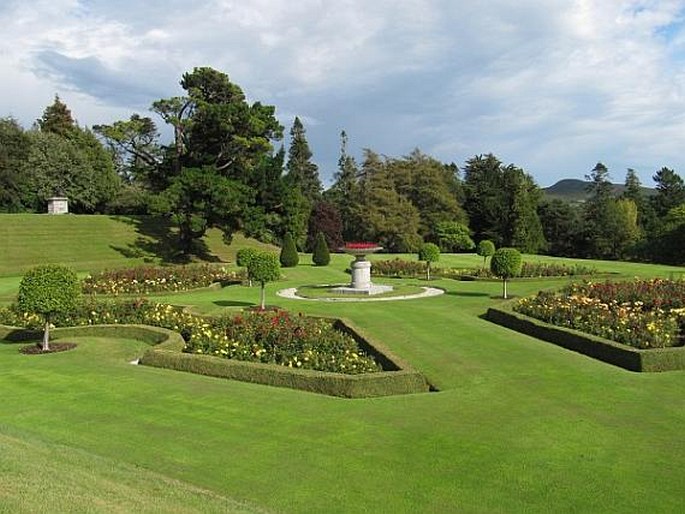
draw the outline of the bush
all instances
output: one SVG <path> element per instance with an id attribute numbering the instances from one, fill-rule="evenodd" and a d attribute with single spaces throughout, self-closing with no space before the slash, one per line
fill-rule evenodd
<path id="1" fill-rule="evenodd" d="M 282 266 L 287 268 L 297 266 L 299 261 L 299 257 L 295 243 L 292 236 L 289 232 L 285 234 L 279 260 Z"/>
<path id="2" fill-rule="evenodd" d="M 439 260 L 440 254 L 440 248 L 433 243 L 426 243 L 421 246 L 418 255 L 418 259 L 426 263 L 426 274 L 427 280 L 430 280 L 431 263 Z"/>
<path id="3" fill-rule="evenodd" d="M 319 266 L 327 266 L 330 262 L 330 254 L 328 246 L 325 237 L 323 233 L 319 232 L 316 237 L 313 250 L 312 259 L 314 265 Z"/>
<path id="4" fill-rule="evenodd" d="M 445 252 L 470 251 L 476 246 L 470 236 L 470 232 L 467 226 L 459 222 L 447 221 L 443 221 L 436 224 L 435 233 L 441 250 Z"/>
<path id="5" fill-rule="evenodd" d="M 502 278 L 503 284 L 503 298 L 507 299 L 507 280 L 519 275 L 522 267 L 522 257 L 520 252 L 514 248 L 499 248 L 491 257 L 490 269 L 495 276 Z"/>
<path id="6" fill-rule="evenodd" d="M 274 254 L 267 252 L 259 252 L 251 259 L 248 268 L 248 276 L 260 283 L 261 289 L 261 296 L 260 307 L 263 311 L 265 307 L 265 283 L 280 279 L 280 266 L 279 261 Z"/>
<path id="7" fill-rule="evenodd" d="M 17 303 L 20 309 L 26 312 L 41 316 L 44 323 L 44 331 L 42 347 L 44 351 L 49 350 L 49 331 L 51 322 L 56 315 L 68 313 L 76 308 L 80 293 L 80 286 L 79 281 L 74 271 L 67 267 L 59 265 L 42 265 L 29 270 L 24 276 L 20 284 Z"/>
<path id="8" fill-rule="evenodd" d="M 371 271 L 374 276 L 397 277 L 417 277 L 426 273 L 426 264 L 423 262 L 409 261 L 398 258 L 393 258 L 395 259 L 374 261 L 372 265 Z"/>
<path id="9" fill-rule="evenodd" d="M 493 242 L 489 240 L 483 240 L 478 243 L 477 250 L 477 255 L 484 257 L 483 266 L 484 268 L 486 265 L 487 257 L 491 257 L 495 252 L 495 246 Z"/>
<path id="10" fill-rule="evenodd" d="M 252 248 L 242 248 L 236 252 L 236 263 L 238 266 L 248 268 L 249 264 L 252 260 L 259 252 L 259 250 Z M 252 285 L 252 277 L 248 275 L 247 277 L 250 288 Z"/>

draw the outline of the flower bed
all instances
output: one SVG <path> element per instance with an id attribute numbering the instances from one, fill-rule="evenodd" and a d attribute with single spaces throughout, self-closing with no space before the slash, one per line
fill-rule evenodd
<path id="1" fill-rule="evenodd" d="M 595 268 L 579 264 L 570 265 L 533 262 L 524 262 L 519 277 L 524 278 L 579 276 L 590 276 L 598 273 Z M 426 262 L 412 261 L 396 258 L 387 260 L 374 261 L 371 272 L 375 276 L 410 278 L 422 277 L 426 275 Z M 431 274 L 435 277 L 450 278 L 458 280 L 473 278 L 496 278 L 488 268 L 444 268 L 431 266 Z"/>
<path id="2" fill-rule="evenodd" d="M 225 267 L 205 264 L 199 265 L 175 266 L 143 266 L 134 268 L 110 270 L 88 276 L 83 281 L 83 292 L 87 294 L 104 294 L 109 295 L 130 294 L 144 294 L 182 291 L 210 286 L 212 283 L 241 282 L 243 272 L 229 271 Z"/>
<path id="3" fill-rule="evenodd" d="M 625 282 L 616 282 L 573 284 L 565 288 L 559 293 L 541 292 L 535 297 L 521 299 L 513 305 L 515 311 L 560 327 L 567 327 L 641 349 L 670 347 L 683 345 L 685 329 L 685 281 L 674 281 L 656 279 Z"/>
<path id="4" fill-rule="evenodd" d="M 362 351 L 352 337 L 334 329 L 330 321 L 291 315 L 284 311 L 249 312 L 236 315 L 210 318 L 190 314 L 177 307 L 150 302 L 142 299 L 123 301 L 97 301 L 91 298 L 85 300 L 76 312 L 55 318 L 53 322 L 57 326 L 75 326 L 109 324 L 145 324 L 169 329 L 179 332 L 185 340 L 184 352 L 306 369 L 353 374 L 357 374 L 381 371 L 381 367 L 369 356 Z M 43 324 L 39 317 L 20 312 L 16 307 L 0 309 L 0 324 L 37 329 Z"/>

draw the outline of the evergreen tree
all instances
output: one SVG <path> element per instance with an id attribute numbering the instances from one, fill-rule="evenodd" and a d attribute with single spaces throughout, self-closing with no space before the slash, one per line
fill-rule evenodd
<path id="1" fill-rule="evenodd" d="M 680 176 L 674 170 L 664 167 L 660 170 L 652 177 L 656 184 L 656 194 L 652 198 L 652 203 L 657 217 L 662 218 L 673 208 L 685 202 L 685 184 Z"/>
<path id="2" fill-rule="evenodd" d="M 613 188 L 609 178 L 609 172 L 605 165 L 598 162 L 586 179 L 590 182 L 586 189 L 590 195 L 585 204 L 584 215 L 586 257 L 607 258 L 613 254 L 613 246 L 609 226 L 610 211 L 613 200 Z"/>
<path id="3" fill-rule="evenodd" d="M 322 185 L 319 176 L 317 165 L 311 162 L 312 154 L 306 139 L 305 130 L 303 125 L 297 116 L 290 131 L 291 139 L 286 167 L 290 183 L 300 188 L 304 196 L 309 200 L 312 205 L 321 197 Z"/>
<path id="4" fill-rule="evenodd" d="M 0 118 L 0 212 L 22 212 L 31 206 L 30 192 L 26 174 L 21 172 L 23 163 L 27 160 L 32 140 L 14 118 Z"/>
<path id="5" fill-rule="evenodd" d="M 361 199 L 361 189 L 358 180 L 359 171 L 355 160 L 347 152 L 347 134 L 342 130 L 341 135 L 341 142 L 340 157 L 338 163 L 338 170 L 334 176 L 335 181 L 331 188 L 325 192 L 325 199 L 336 207 L 340 215 L 342 226 L 342 236 L 344 240 L 349 241 L 360 239 L 359 229 L 360 225 L 359 210 Z"/>
<path id="6" fill-rule="evenodd" d="M 279 259 L 280 263 L 283 267 L 295 267 L 299 262 L 299 257 L 295 243 L 292 236 L 288 231 L 285 235 L 282 246 Z"/>
<path id="7" fill-rule="evenodd" d="M 56 93 L 53 103 L 45 109 L 41 118 L 37 122 L 42 132 L 50 132 L 65 137 L 69 135 L 76 127 L 76 123 L 72 117 L 71 112 L 66 105 L 62 102 Z"/>
<path id="8" fill-rule="evenodd" d="M 546 251 L 549 255 L 567 257 L 579 257 L 583 256 L 584 221 L 581 208 L 559 199 L 542 201 L 538 207 L 538 213 L 542 224 L 544 236 L 547 243 Z"/>
<path id="9" fill-rule="evenodd" d="M 312 261 L 314 265 L 319 266 L 327 266 L 330 262 L 330 255 L 329 248 L 327 244 L 326 239 L 323 233 L 319 232 L 316 237 L 313 249 L 312 257 Z"/>

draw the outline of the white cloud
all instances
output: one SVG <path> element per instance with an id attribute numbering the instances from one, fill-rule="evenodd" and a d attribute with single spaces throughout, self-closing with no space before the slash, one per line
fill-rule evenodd
<path id="1" fill-rule="evenodd" d="M 340 130 L 345 127 L 352 141 L 395 156 L 418 146 L 444 160 L 461 162 L 476 153 L 491 151 L 530 170 L 543 185 L 567 175 L 581 176 L 599 160 L 606 161 L 619 181 L 627 166 L 638 167 L 646 180 L 656 168 L 666 164 L 685 172 L 685 158 L 681 154 L 685 132 L 685 32 L 683 28 L 684 0 L 519 0 L 470 1 L 430 0 L 300 0 L 209 0 L 201 2 L 109 2 L 105 0 L 12 1 L 0 9 L 0 53 L 4 79 L 0 86 L 0 115 L 12 113 L 27 124 L 38 116 L 57 91 L 83 123 L 107 122 L 146 108 L 154 99 L 178 93 L 180 75 L 196 66 L 209 65 L 226 72 L 253 98 L 277 105 L 281 120 L 288 125 L 296 113 L 307 123 L 310 142 L 324 174 L 335 171 Z"/>

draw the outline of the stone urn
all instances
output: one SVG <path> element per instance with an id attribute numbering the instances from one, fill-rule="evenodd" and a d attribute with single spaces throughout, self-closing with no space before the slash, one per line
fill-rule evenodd
<path id="1" fill-rule="evenodd" d="M 351 284 L 347 287 L 337 287 L 332 290 L 338 293 L 363 294 L 372 295 L 392 291 L 392 286 L 374 285 L 371 281 L 371 262 L 366 259 L 367 255 L 372 254 L 383 249 L 383 248 L 375 243 L 348 243 L 339 250 L 355 257 L 351 264 Z"/>

